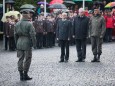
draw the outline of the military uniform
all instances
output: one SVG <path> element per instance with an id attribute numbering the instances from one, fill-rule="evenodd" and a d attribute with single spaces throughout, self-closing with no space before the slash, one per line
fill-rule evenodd
<path id="1" fill-rule="evenodd" d="M 8 48 L 8 42 L 7 31 L 9 27 L 9 22 L 5 22 L 4 25 L 4 30 L 5 42 L 5 50 L 9 49 Z"/>
<path id="2" fill-rule="evenodd" d="M 97 15 L 92 17 L 91 16 L 90 23 L 90 28 L 89 32 L 90 30 L 91 41 L 92 47 L 92 51 L 94 56 L 94 60 L 92 61 L 96 61 L 98 59 L 98 61 L 100 58 L 101 53 L 102 55 L 102 45 L 103 39 L 106 29 L 105 21 L 104 17 L 100 16 L 102 15 Z M 98 54 L 98 58 L 97 59 L 97 56 Z"/>
<path id="3" fill-rule="evenodd" d="M 28 73 L 31 62 L 32 56 L 32 46 L 35 47 L 36 47 L 36 39 L 35 34 L 36 36 L 35 30 L 33 26 L 28 20 L 29 19 L 22 19 L 22 20 L 17 23 L 16 22 L 14 33 L 16 45 L 17 51 L 17 57 L 19 58 L 18 65 L 18 69 L 20 73 L 21 77 L 21 80 L 23 80 L 23 70 L 24 72 L 25 79 L 24 77 L 24 79 L 27 80 L 32 79 L 28 77 L 27 73 Z M 24 60 L 25 58 L 25 62 Z"/>
<path id="4" fill-rule="evenodd" d="M 45 26 L 47 27 L 45 27 L 47 34 L 47 40 L 46 38 L 47 47 L 52 47 L 53 46 L 53 42 L 54 30 L 54 22 L 50 20 L 46 20 Z"/>
<path id="5" fill-rule="evenodd" d="M 6 34 L 7 34 L 7 36 L 9 39 L 9 50 L 14 51 L 16 47 L 15 45 L 14 34 L 14 28 L 15 22 L 9 22 Z"/>
<path id="6" fill-rule="evenodd" d="M 35 28 L 36 34 L 37 44 L 37 48 L 42 48 L 43 46 L 43 38 L 44 26 L 44 21 L 42 20 L 35 20 L 33 23 L 33 24 Z"/>

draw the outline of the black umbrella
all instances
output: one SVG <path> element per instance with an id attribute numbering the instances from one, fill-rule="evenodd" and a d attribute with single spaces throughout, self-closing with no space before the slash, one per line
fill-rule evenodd
<path id="1" fill-rule="evenodd" d="M 95 1 L 94 4 L 95 5 L 103 5 L 103 2 L 99 1 Z"/>
<path id="2" fill-rule="evenodd" d="M 65 1 L 62 3 L 67 4 L 75 4 L 75 2 L 71 1 Z"/>
<path id="3" fill-rule="evenodd" d="M 67 8 L 64 4 L 56 3 L 51 5 L 50 4 L 49 8 L 58 9 L 67 9 Z"/>

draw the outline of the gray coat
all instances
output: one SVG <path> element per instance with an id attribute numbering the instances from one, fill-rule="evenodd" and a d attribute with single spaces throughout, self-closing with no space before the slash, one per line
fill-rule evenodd
<path id="1" fill-rule="evenodd" d="M 58 40 L 68 40 L 70 38 L 71 34 L 70 30 L 71 32 L 71 22 L 69 20 L 65 20 L 63 21 L 62 19 L 58 21 L 57 24 L 56 37 L 60 39 Z"/>
<path id="2" fill-rule="evenodd" d="M 26 19 L 23 19 L 20 21 L 15 25 L 14 34 L 15 39 L 16 43 L 17 50 L 30 50 L 33 44 L 33 47 L 36 47 L 36 40 L 35 33 L 36 35 L 35 30 L 32 24 Z"/>
<path id="3" fill-rule="evenodd" d="M 90 22 L 90 27 L 89 32 L 90 30 L 90 36 L 96 37 L 94 36 L 98 37 L 103 38 L 104 35 L 106 30 L 105 20 L 104 17 L 103 17 L 99 15 L 97 16 L 95 16 L 91 17 Z"/>

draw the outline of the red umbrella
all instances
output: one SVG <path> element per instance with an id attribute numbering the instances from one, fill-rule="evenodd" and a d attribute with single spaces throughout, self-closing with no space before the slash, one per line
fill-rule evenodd
<path id="1" fill-rule="evenodd" d="M 57 3 L 58 3 L 62 4 L 63 2 L 63 0 L 52 0 L 50 3 L 50 5 Z"/>

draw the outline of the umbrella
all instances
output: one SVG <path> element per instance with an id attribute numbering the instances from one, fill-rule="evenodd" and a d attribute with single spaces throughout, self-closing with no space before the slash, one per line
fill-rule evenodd
<path id="1" fill-rule="evenodd" d="M 111 2 L 109 3 L 104 7 L 106 8 L 110 8 L 115 6 L 115 2 Z"/>
<path id="2" fill-rule="evenodd" d="M 99 1 L 95 1 L 94 4 L 95 5 L 103 5 L 103 2 Z"/>
<path id="3" fill-rule="evenodd" d="M 6 20 L 6 16 L 13 16 L 11 15 L 15 16 L 16 19 L 18 19 L 18 14 L 22 15 L 19 13 L 21 12 L 15 11 L 10 11 L 6 13 L 5 12 L 5 16 L 4 14 L 1 20 L 3 22 L 7 21 Z"/>
<path id="4" fill-rule="evenodd" d="M 24 9 L 31 9 L 36 8 L 32 5 L 30 4 L 27 4 L 23 5 L 19 8 Z"/>
<path id="5" fill-rule="evenodd" d="M 65 1 L 62 3 L 69 4 L 75 4 L 75 2 L 71 1 Z"/>
<path id="6" fill-rule="evenodd" d="M 43 1 L 41 1 L 36 4 L 40 5 L 41 4 L 45 4 Z M 49 5 L 47 2 L 46 3 L 46 5 Z"/>
<path id="7" fill-rule="evenodd" d="M 50 4 L 49 8 L 58 9 L 67 9 L 67 8 L 64 4 L 56 3 L 51 5 Z"/>
<path id="8" fill-rule="evenodd" d="M 28 12 L 34 13 L 34 10 L 30 9 L 23 9 L 19 12 L 21 13 L 25 11 L 25 12 L 30 11 Z"/>
<path id="9" fill-rule="evenodd" d="M 78 1 L 84 1 L 82 0 L 72 0 L 77 2 Z M 93 1 L 91 0 L 84 0 L 87 1 Z"/>
<path id="10" fill-rule="evenodd" d="M 57 3 L 58 3 L 62 4 L 63 2 L 63 0 L 52 0 L 50 3 L 50 5 Z"/>

